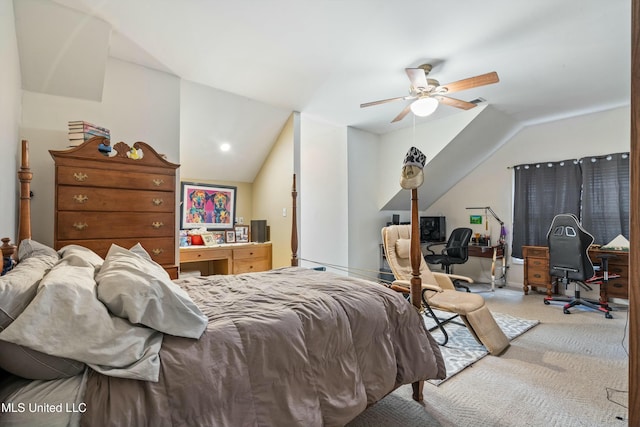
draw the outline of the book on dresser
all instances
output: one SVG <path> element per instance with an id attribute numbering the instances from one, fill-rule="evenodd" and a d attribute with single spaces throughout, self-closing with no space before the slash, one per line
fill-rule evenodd
<path id="1" fill-rule="evenodd" d="M 96 136 L 110 138 L 110 133 L 109 129 L 83 121 L 68 121 L 68 139 L 72 146 L 76 146 Z"/>
<path id="2" fill-rule="evenodd" d="M 91 249 L 103 258 L 113 243 L 128 249 L 138 243 L 142 245 L 154 261 L 163 266 L 173 279 L 178 277 L 177 225 L 176 172 L 179 165 L 167 161 L 145 142 L 137 142 L 131 147 L 122 141 L 112 146 L 112 156 L 105 156 L 100 146 L 110 146 L 110 140 L 105 137 L 94 137 L 76 147 L 59 151 L 53 150 L 49 151 L 55 162 L 55 200 L 54 247 L 58 249 L 69 244 L 77 244 Z M 144 157 L 134 158 L 128 155 L 132 147 L 145 152 Z"/>

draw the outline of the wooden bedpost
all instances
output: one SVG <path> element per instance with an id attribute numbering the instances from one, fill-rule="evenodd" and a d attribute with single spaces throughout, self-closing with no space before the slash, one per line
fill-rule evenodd
<path id="1" fill-rule="evenodd" d="M 419 309 L 421 306 L 421 294 L 422 286 L 420 272 L 421 257 L 420 238 L 418 214 L 418 202 L 417 189 L 412 189 L 411 210 L 411 231 L 410 254 L 410 258 L 412 270 L 412 277 L 410 283 L 411 301 L 414 306 Z"/>
<path id="2" fill-rule="evenodd" d="M 19 227 L 18 239 L 17 244 L 19 245 L 22 240 L 29 239 L 31 238 L 31 217 L 30 204 L 31 196 L 30 185 L 33 175 L 30 169 L 29 162 L 28 140 L 22 140 L 22 158 L 21 167 L 18 173 L 18 178 L 20 182 L 20 204 Z"/>
<path id="3" fill-rule="evenodd" d="M 294 172 L 293 177 L 293 182 L 291 196 L 292 194 L 292 212 L 291 219 L 292 223 L 291 238 L 291 249 L 292 253 L 291 262 L 291 266 L 298 267 L 298 257 L 297 253 L 298 249 L 298 243 L 297 220 L 297 200 L 296 179 L 296 175 Z"/>
<path id="4" fill-rule="evenodd" d="M 410 258 L 412 270 L 412 276 L 410 282 L 410 288 L 411 302 L 417 309 L 421 309 L 422 295 L 421 297 L 422 287 L 422 283 L 420 273 L 420 267 L 422 254 L 420 246 L 420 237 L 418 211 L 418 200 L 417 187 L 411 190 L 412 197 L 411 200 L 411 231 L 410 254 Z M 423 391 L 424 381 L 421 381 L 412 383 L 413 399 L 419 402 L 423 402 Z"/>

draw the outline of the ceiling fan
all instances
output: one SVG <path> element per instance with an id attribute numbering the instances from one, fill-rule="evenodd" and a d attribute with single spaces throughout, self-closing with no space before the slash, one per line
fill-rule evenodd
<path id="1" fill-rule="evenodd" d="M 432 64 L 423 64 L 416 68 L 406 68 L 405 71 L 411 83 L 409 91 L 409 95 L 405 96 L 364 103 L 359 106 L 362 108 L 400 100 L 414 100 L 403 109 L 392 121 L 392 123 L 402 120 L 411 110 L 417 115 L 426 116 L 434 112 L 439 103 L 466 110 L 476 107 L 477 104 L 449 97 L 448 94 L 477 87 L 500 82 L 496 72 L 492 72 L 461 80 L 444 85 L 440 85 L 438 81 L 427 77 L 432 68 Z"/>

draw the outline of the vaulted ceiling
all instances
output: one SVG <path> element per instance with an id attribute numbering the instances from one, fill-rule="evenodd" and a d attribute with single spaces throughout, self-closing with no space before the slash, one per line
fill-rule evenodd
<path id="1" fill-rule="evenodd" d="M 340 125 L 384 134 L 412 125 L 411 115 L 396 123 L 390 122 L 409 101 L 399 101 L 360 109 L 360 103 L 407 95 L 410 86 L 404 69 L 426 63 L 434 65 L 429 76 L 443 84 L 496 70 L 501 82 L 456 93 L 456 98 L 468 101 L 483 98 L 495 110 L 524 125 L 626 105 L 630 97 L 631 0 L 539 0 L 535 1 L 487 0 L 480 2 L 464 0 L 354 0 L 344 1 L 256 0 L 234 1 L 208 0 L 14 0 L 18 33 L 21 20 L 53 20 L 50 14 L 55 9 L 71 9 L 81 19 L 63 23 L 80 31 L 83 17 L 96 20 L 108 30 L 107 55 L 173 74 L 181 78 L 259 102 L 278 110 L 297 111 Z M 432 116 L 415 120 L 420 125 L 461 111 L 442 104 Z M 21 51 L 22 76 L 34 72 L 23 55 L 34 56 L 42 53 Z M 50 40 L 59 46 L 50 48 L 54 61 L 69 40 Z M 31 77 L 51 83 L 52 74 Z M 256 143 L 266 144 L 259 136 L 244 135 Z"/>

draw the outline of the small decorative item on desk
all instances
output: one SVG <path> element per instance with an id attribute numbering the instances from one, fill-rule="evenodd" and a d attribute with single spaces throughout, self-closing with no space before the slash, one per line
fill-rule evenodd
<path id="1" fill-rule="evenodd" d="M 195 229 L 188 230 L 188 234 L 191 238 L 191 245 L 203 245 L 205 244 L 203 240 L 203 235 L 208 234 L 210 234 L 207 230 L 206 228 L 199 228 Z"/>
<path id="2" fill-rule="evenodd" d="M 215 231 L 211 233 L 216 244 L 224 244 L 225 242 L 225 231 Z"/>
<path id="3" fill-rule="evenodd" d="M 202 241 L 205 246 L 214 246 L 218 243 L 214 234 L 215 233 L 208 232 L 210 233 L 204 233 L 200 235 Z"/>
<path id="4" fill-rule="evenodd" d="M 191 243 L 191 236 L 189 236 L 186 230 L 180 230 L 179 235 L 179 243 L 180 247 L 186 247 L 190 245 Z"/>
<path id="5" fill-rule="evenodd" d="M 235 242 L 240 243 L 248 243 L 249 241 L 249 226 L 247 225 L 236 225 L 235 228 Z"/>

